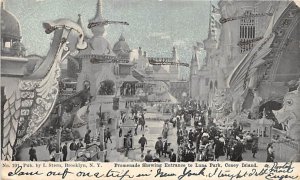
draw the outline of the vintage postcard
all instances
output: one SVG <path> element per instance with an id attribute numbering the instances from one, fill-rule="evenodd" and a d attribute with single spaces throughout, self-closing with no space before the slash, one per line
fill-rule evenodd
<path id="1" fill-rule="evenodd" d="M 268 1 L 252 0 L 49 0 L 1 0 L 1 179 L 73 179 L 78 178 L 99 179 L 152 179 L 156 178 L 173 179 L 299 179 L 300 139 L 300 2 L 296 0 Z"/>

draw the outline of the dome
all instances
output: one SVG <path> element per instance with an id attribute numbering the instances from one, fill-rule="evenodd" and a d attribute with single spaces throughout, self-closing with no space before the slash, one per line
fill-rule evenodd
<path id="1" fill-rule="evenodd" d="M 2 8 L 1 11 L 1 36 L 4 38 L 18 39 L 19 41 L 21 38 L 20 25 L 18 20 L 14 15 Z"/>
<path id="2" fill-rule="evenodd" d="M 129 54 L 131 50 L 130 50 L 129 46 L 125 40 L 124 36 L 121 33 L 121 35 L 118 42 L 116 42 L 113 48 L 113 52 L 118 55 L 121 53 L 123 54 L 126 53 L 124 54 Z"/>

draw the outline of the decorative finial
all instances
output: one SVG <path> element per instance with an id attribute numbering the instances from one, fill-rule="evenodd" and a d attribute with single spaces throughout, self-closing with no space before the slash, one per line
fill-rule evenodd
<path id="1" fill-rule="evenodd" d="M 77 23 L 78 24 L 82 27 L 83 27 L 82 24 L 81 14 L 78 14 L 78 18 Z"/>
<path id="2" fill-rule="evenodd" d="M 98 0 L 97 5 L 96 14 L 94 19 L 101 20 L 99 21 L 103 20 L 103 13 L 102 2 L 103 4 L 102 0 Z"/>
<path id="3" fill-rule="evenodd" d="M 177 51 L 174 45 L 173 48 L 172 55 L 174 60 L 177 60 Z"/>
<path id="4" fill-rule="evenodd" d="M 119 38 L 119 41 L 125 41 L 125 39 L 123 35 L 123 34 L 122 32 Z"/>

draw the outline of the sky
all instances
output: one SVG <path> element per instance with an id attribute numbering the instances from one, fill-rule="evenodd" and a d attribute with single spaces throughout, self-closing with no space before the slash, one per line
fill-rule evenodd
<path id="1" fill-rule="evenodd" d="M 171 57 L 172 47 L 176 46 L 180 61 L 190 63 L 192 55 L 193 47 L 197 41 L 201 41 L 207 38 L 209 14 L 209 1 L 197 0 L 103 0 L 103 14 L 106 19 L 111 20 L 125 21 L 129 23 L 129 26 L 115 25 L 110 25 L 107 29 L 107 38 L 113 47 L 122 32 L 131 49 L 136 49 L 141 46 L 144 52 L 145 50 L 148 56 L 157 57 Z M 23 38 L 22 41 L 27 49 L 27 54 L 36 54 L 44 56 L 48 51 L 50 43 L 51 35 L 46 35 L 42 26 L 42 21 L 53 20 L 60 18 L 68 18 L 75 21 L 78 19 L 78 14 L 81 14 L 87 34 L 92 35 L 91 31 L 87 28 L 88 20 L 93 18 L 95 14 L 97 0 L 11 0 L 6 1 L 5 8 L 12 13 L 19 19 Z M 183 67 L 182 71 L 187 75 L 189 70 Z"/>

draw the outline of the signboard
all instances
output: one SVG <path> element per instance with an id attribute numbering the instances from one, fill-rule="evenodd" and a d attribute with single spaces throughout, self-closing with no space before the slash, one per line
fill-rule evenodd
<path id="1" fill-rule="evenodd" d="M 98 57 L 91 58 L 90 61 L 92 64 L 105 63 L 129 63 L 129 59 L 126 59 L 118 58 L 114 56 L 104 55 L 102 55 Z"/>
<path id="2" fill-rule="evenodd" d="M 187 63 L 174 62 L 173 60 L 175 59 L 171 58 L 163 58 L 149 57 L 148 60 L 151 65 L 176 65 L 189 67 L 189 64 Z"/>
<path id="3" fill-rule="evenodd" d="M 258 14 L 254 14 L 241 16 L 226 18 L 220 18 L 219 22 L 222 24 L 227 22 L 240 19 L 254 17 L 260 17 L 268 15 L 266 16 L 271 16 L 274 14 L 272 13 L 256 13 Z"/>
<path id="4" fill-rule="evenodd" d="M 116 24 L 129 25 L 129 23 L 121 21 L 115 21 L 103 20 L 105 21 L 93 22 L 88 24 L 88 27 L 89 29 L 96 26 L 102 25 L 105 26 L 103 25 Z"/>

